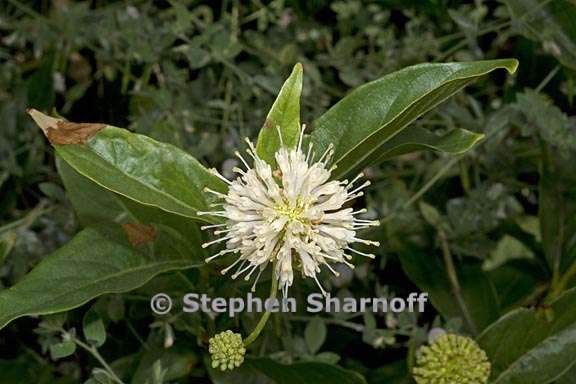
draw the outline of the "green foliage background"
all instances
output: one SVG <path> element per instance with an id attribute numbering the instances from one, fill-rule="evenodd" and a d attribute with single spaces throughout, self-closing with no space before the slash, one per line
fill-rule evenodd
<path id="1" fill-rule="evenodd" d="M 52 150 L 25 112 L 26 107 L 57 113 L 77 122 L 103 122 L 129 129 L 181 147 L 209 166 L 216 166 L 227 175 L 236 164 L 233 155 L 247 137 L 256 138 L 277 93 L 296 61 L 304 64 L 301 122 L 309 124 L 355 87 L 412 64 L 516 57 L 522 63 L 515 77 L 496 72 L 481 79 L 412 124 L 442 134 L 459 127 L 487 136 L 472 152 L 452 158 L 427 151 L 406 155 L 365 171 L 373 185 L 363 202 L 369 209 L 368 216 L 383 218 L 384 225 L 369 235 L 383 244 L 375 261 L 365 262 L 337 278 L 325 278 L 333 294 L 341 296 L 402 296 L 417 289 L 430 292 L 432 304 L 424 314 L 377 315 L 275 316 L 244 368 L 224 377 L 207 369 L 205 341 L 216 331 L 241 325 L 233 319 L 193 316 L 152 317 L 146 300 L 156 292 L 206 291 L 215 296 L 229 291 L 230 283 L 210 267 L 162 275 L 131 293 L 104 296 L 62 316 L 19 319 L 0 331 L 0 383 L 80 383 L 90 379 L 105 382 L 94 355 L 61 338 L 60 327 L 96 342 L 100 354 L 129 383 L 238 382 L 321 382 L 316 364 L 325 363 L 326 377 L 349 375 L 351 382 L 359 382 L 354 370 L 371 383 L 412 383 L 409 373 L 419 346 L 426 342 L 429 330 L 438 327 L 475 337 L 493 360 L 493 380 L 498 383 L 572 383 L 575 375 L 576 303 L 574 292 L 576 269 L 576 123 L 573 115 L 576 61 L 576 5 L 568 0 L 525 0 L 460 2 L 454 1 L 237 1 L 210 2 L 192 1 L 6 1 L 0 6 L 0 289 L 14 285 L 45 256 L 67 242 L 81 226 L 71 207 L 74 191 L 65 192 Z M 302 281 L 296 294 L 315 291 L 313 285 Z M 536 357 L 524 366 L 518 363 L 530 353 Z M 85 233 L 97 244 L 99 233 Z M 248 317 L 241 324 L 253 325 L 257 319 Z M 549 353 L 560 348 L 561 359 Z M 503 342 L 508 353 L 498 352 Z"/>

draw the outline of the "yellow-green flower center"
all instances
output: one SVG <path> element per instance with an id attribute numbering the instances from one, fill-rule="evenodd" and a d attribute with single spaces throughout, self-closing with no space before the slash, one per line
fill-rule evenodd
<path id="1" fill-rule="evenodd" d="M 275 210 L 279 215 L 287 217 L 290 221 L 301 221 L 301 215 L 305 208 L 298 205 L 294 207 L 287 204 L 284 205 L 279 205 L 275 206 Z"/>
<path id="2" fill-rule="evenodd" d="M 491 367 L 485 352 L 471 339 L 463 336 L 446 334 L 439 337 L 429 346 L 425 346 L 420 349 L 420 355 L 417 360 L 417 364 L 413 371 L 414 378 L 418 384 L 451 384 L 455 383 L 464 384 L 484 384 L 488 382 Z"/>
<path id="3" fill-rule="evenodd" d="M 228 371 L 240 366 L 243 363 L 246 350 L 241 335 L 233 332 L 231 330 L 227 330 L 216 335 L 209 340 L 209 351 L 211 355 L 213 368 L 218 368 L 223 371 L 228 369 Z"/>

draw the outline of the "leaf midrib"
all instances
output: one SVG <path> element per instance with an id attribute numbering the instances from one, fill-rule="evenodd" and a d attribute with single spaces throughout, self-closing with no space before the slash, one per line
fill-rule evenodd
<path id="1" fill-rule="evenodd" d="M 409 104 L 391 120 L 387 123 L 381 126 L 376 130 L 375 130 L 354 146 L 338 158 L 334 163 L 337 164 L 352 152 L 362 145 L 370 138 L 386 127 L 392 124 L 400 117 L 411 107 L 436 90 L 453 82 L 470 79 L 472 81 L 491 72 L 492 70 L 500 68 L 509 69 L 503 64 L 469 77 L 457 77 L 453 79 L 445 81 L 437 88 L 426 93 Z M 401 129 L 400 127 L 398 131 L 391 135 L 384 141 L 381 143 L 383 144 L 395 136 Z M 348 168 L 352 169 L 362 162 L 360 161 L 349 167 Z M 450 95 L 439 101 L 436 105 L 446 100 Z M 397 95 L 391 105 L 395 103 L 399 96 Z M 452 75 L 459 70 L 455 70 L 448 76 Z M 405 126 L 409 125 L 411 122 L 404 125 Z"/>
<path id="2" fill-rule="evenodd" d="M 184 202 L 161 190 L 136 178 L 129 174 L 125 173 L 111 162 L 107 160 L 97 151 L 93 148 L 90 147 L 90 151 L 96 155 L 100 160 L 118 172 L 142 186 L 150 189 L 165 197 L 181 206 L 182 206 L 193 211 L 197 209 L 195 209 Z M 74 168 L 77 172 L 104 188 L 112 192 L 120 195 L 144 205 L 158 208 L 164 211 L 182 216 L 209 223 L 213 223 L 212 222 L 200 216 L 187 215 L 180 212 L 176 212 L 157 205 L 138 200 L 120 191 L 111 188 L 82 171 L 73 164 L 67 161 L 68 164 Z M 94 164 L 98 163 L 85 156 L 81 155 L 82 158 L 89 163 Z M 68 153 L 62 153 L 60 147 L 55 148 L 64 159 Z"/>
<path id="3" fill-rule="evenodd" d="M 87 284 L 82 285 L 76 288 L 75 291 L 86 289 L 91 287 L 119 277 L 152 268 L 157 268 L 164 265 L 174 264 L 173 267 L 168 268 L 150 276 L 142 281 L 142 284 L 132 285 L 126 289 L 110 290 L 105 290 L 96 295 L 90 294 L 90 297 L 82 301 L 76 305 L 66 307 L 62 307 L 48 311 L 41 311 L 30 313 L 30 310 L 26 311 L 15 316 L 5 316 L 0 319 L 0 330 L 11 321 L 12 321 L 23 316 L 34 314 L 38 315 L 47 314 L 58 312 L 67 311 L 80 306 L 93 299 L 94 297 L 112 293 L 119 293 L 128 291 L 145 284 L 157 275 L 163 273 L 168 272 L 174 269 L 178 269 L 182 265 L 187 266 L 183 268 L 192 268 L 202 265 L 200 264 L 192 264 L 188 265 L 188 261 L 184 260 L 179 261 L 172 261 L 158 262 L 135 268 L 128 271 L 123 271 L 112 274 L 100 279 L 94 280 Z M 58 300 L 62 297 L 68 295 L 68 291 L 67 293 L 62 293 L 52 298 L 47 302 L 48 304 Z M 8 288 L 8 290 L 13 292 L 13 288 Z M 0 299 L 4 298 L 5 300 L 7 299 L 0 295 Z"/>

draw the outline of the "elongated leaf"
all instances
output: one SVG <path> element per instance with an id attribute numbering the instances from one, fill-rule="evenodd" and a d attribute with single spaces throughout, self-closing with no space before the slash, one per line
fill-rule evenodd
<path id="1" fill-rule="evenodd" d="M 168 212 L 152 206 L 144 205 L 108 190 L 80 174 L 64 161 L 57 157 L 56 162 L 58 171 L 63 181 L 69 199 L 80 221 L 84 226 L 88 226 L 113 221 L 117 223 L 137 222 L 146 224 L 151 223 L 161 224 L 171 228 L 177 232 L 185 243 L 190 253 L 200 260 L 206 257 L 206 250 L 199 245 L 204 242 L 203 235 L 198 225 L 193 219 Z"/>
<path id="2" fill-rule="evenodd" d="M 513 59 L 437 64 L 421 64 L 409 67 L 385 76 L 377 80 L 359 87 L 352 92 L 315 121 L 311 139 L 316 149 L 316 153 L 322 153 L 332 142 L 335 150 L 334 160 L 338 167 L 334 174 L 335 179 L 374 163 L 382 154 L 383 146 L 410 123 L 420 116 L 460 90 L 472 81 L 498 68 L 506 68 L 511 74 L 517 69 L 518 61 Z"/>
<path id="3" fill-rule="evenodd" d="M 556 382 L 556 384 L 576 384 L 576 365 L 575 365 L 563 375 Z"/>
<path id="4" fill-rule="evenodd" d="M 365 383 L 364 378 L 359 374 L 353 371 L 346 370 L 335 365 L 322 363 L 304 362 L 296 363 L 289 365 L 281 364 L 269 359 L 261 358 L 263 359 L 251 359 L 248 363 L 272 379 L 279 384 L 325 384 L 331 384 L 336 382 L 340 384 L 358 384 Z"/>
<path id="5" fill-rule="evenodd" d="M 479 344 L 486 352 L 492 364 L 492 384 L 548 384 L 561 377 L 576 364 L 576 289 L 569 290 L 551 305 L 552 320 L 547 320 L 545 315 L 533 309 L 522 308 L 514 311 L 503 317 L 485 330 L 478 339 Z"/>
<path id="6" fill-rule="evenodd" d="M 442 136 L 434 134 L 424 129 L 416 127 L 410 127 L 400 132 L 381 147 L 380 156 L 373 162 L 376 164 L 394 157 L 413 152 L 427 149 L 454 154 L 462 153 L 468 150 L 476 143 L 483 138 L 484 135 L 475 133 L 464 129 L 455 129 Z"/>
<path id="7" fill-rule="evenodd" d="M 302 65 L 299 63 L 295 65 L 291 74 L 285 82 L 278 95 L 269 112 L 263 127 L 260 131 L 256 148 L 258 155 L 264 160 L 270 164 L 275 164 L 275 160 L 274 155 L 281 145 L 278 129 L 279 128 L 284 145 L 288 147 L 292 147 L 296 146 L 299 136 L 300 130 L 300 100 L 302 89 L 302 78 L 303 76 Z"/>
<path id="8" fill-rule="evenodd" d="M 24 316 L 63 312 L 79 306 L 96 297 L 104 294 L 128 291 L 141 286 L 158 274 L 173 270 L 200 266 L 202 262 L 191 257 L 180 239 L 173 237 L 172 232 L 165 232 L 161 227 L 153 231 L 140 231 L 139 226 L 122 227 L 112 224 L 107 226 L 91 227 L 83 230 L 71 241 L 63 247 L 46 257 L 27 275 L 15 285 L 0 292 L 0 329 L 16 318 Z"/>
<path id="9" fill-rule="evenodd" d="M 552 1 L 540 0 L 505 0 L 511 12 L 514 27 L 518 28 L 521 33 L 528 38 L 542 43 L 545 49 L 551 53 L 566 66 L 576 69 L 576 22 L 576 2 L 568 0 L 556 0 Z"/>
<path id="10" fill-rule="evenodd" d="M 99 185 L 87 178 L 83 176 L 63 160 L 60 156 L 56 156 L 56 167 L 65 187 L 68 200 L 70 201 L 79 220 L 82 225 L 87 226 L 111 221 L 121 223 L 123 219 L 126 219 L 127 214 L 126 210 L 122 207 L 115 193 Z"/>
<path id="11" fill-rule="evenodd" d="M 226 185 L 206 169 L 192 156 L 172 145 L 158 142 L 148 137 L 132 133 L 124 129 L 108 126 L 92 124 L 77 124 L 51 118 L 33 110 L 29 112 L 46 134 L 60 157 L 79 173 L 100 185 L 110 190 L 143 204 L 157 207 L 166 211 L 204 221 L 212 221 L 211 217 L 198 215 L 197 211 L 207 211 L 210 201 L 204 187 L 219 191 L 226 191 Z"/>
<path id="12" fill-rule="evenodd" d="M 549 266 L 554 274 L 559 274 L 569 268 L 572 263 L 576 262 L 576 175 L 573 170 L 573 165 L 576 160 L 576 154 L 569 152 L 556 151 L 555 148 L 546 144 L 542 144 L 543 151 L 539 190 L 539 210 L 540 226 L 544 253 Z"/>
<path id="13" fill-rule="evenodd" d="M 464 320 L 466 316 L 458 305 L 448 278 L 447 273 L 440 256 L 435 257 L 412 250 L 404 252 L 400 258 L 403 268 L 414 283 L 424 292 L 429 293 L 431 303 L 445 318 L 458 317 Z M 473 323 L 475 330 L 481 331 L 498 318 L 498 307 L 493 287 L 481 269 L 479 265 L 460 265 L 457 269 L 457 274 L 461 288 L 461 293 L 465 306 L 465 310 Z"/>
<path id="14" fill-rule="evenodd" d="M 214 382 L 220 384 L 235 383 L 243 381 L 244 377 L 250 377 L 254 383 L 299 384 L 366 384 L 365 379 L 359 374 L 353 371 L 347 370 L 335 365 L 313 362 L 301 362 L 288 365 L 279 363 L 267 358 L 250 358 L 237 370 L 232 371 L 228 373 L 212 372 L 212 378 Z M 261 377 L 262 374 L 272 380 L 267 381 Z"/>

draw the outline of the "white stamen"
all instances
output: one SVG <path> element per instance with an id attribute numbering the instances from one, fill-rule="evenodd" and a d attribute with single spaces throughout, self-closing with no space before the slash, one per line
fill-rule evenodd
<path id="1" fill-rule="evenodd" d="M 304 132 L 306 128 L 306 125 L 304 124 L 303 123 L 301 129 L 298 143 L 297 147 L 297 151 L 300 152 L 301 152 L 301 147 L 304 135 Z"/>
<path id="2" fill-rule="evenodd" d="M 220 273 L 225 274 L 234 267 L 233 280 L 242 275 L 247 282 L 256 273 L 256 278 L 251 288 L 255 290 L 256 285 L 268 264 L 273 261 L 275 266 L 272 274 L 284 296 L 288 297 L 288 289 L 294 283 L 295 265 L 299 265 L 303 276 L 313 278 L 323 295 L 328 295 L 318 279 L 322 264 L 335 275 L 340 273 L 333 267 L 337 262 L 355 268 L 349 261 L 353 258 L 348 252 L 368 257 L 375 255 L 351 249 L 354 243 L 379 246 L 378 242 L 357 238 L 358 230 L 380 224 L 377 220 L 358 219 L 354 216 L 366 213 L 366 209 L 353 210 L 345 207 L 346 203 L 363 195 L 362 189 L 369 185 L 369 180 L 357 187 L 353 185 L 363 174 L 358 175 L 351 181 L 332 181 L 330 177 L 336 166 L 328 167 L 334 155 L 334 148 L 330 144 L 317 162 L 312 143 L 308 145 L 307 154 L 302 153 L 305 128 L 303 124 L 295 149 L 285 148 L 281 130 L 277 126 L 281 147 L 274 157 L 279 168 L 273 169 L 259 157 L 253 143 L 246 139 L 248 146 L 247 153 L 254 162 L 254 168 L 250 166 L 243 156 L 235 152 L 247 170 L 235 167 L 231 170 L 237 174 L 235 181 L 227 182 L 229 188 L 226 194 L 206 188 L 206 191 L 222 199 L 222 203 L 212 203 L 212 207 L 223 207 L 207 212 L 198 212 L 198 214 L 224 218 L 225 224 L 206 225 L 201 229 L 215 229 L 214 234 L 224 236 L 206 243 L 202 247 L 225 243 L 224 249 L 207 258 L 207 262 L 230 253 L 237 254 L 235 261 Z M 216 170 L 212 170 L 220 179 L 224 178 Z"/>
<path id="3" fill-rule="evenodd" d="M 375 258 L 375 255 L 370 253 L 365 253 L 349 247 L 346 248 L 346 249 L 351 251 L 359 255 L 360 255 L 373 259 Z"/>
<path id="4" fill-rule="evenodd" d="M 233 184 L 232 183 L 218 172 L 215 168 L 211 168 L 210 171 L 213 174 L 223 181 L 229 185 Z"/>

